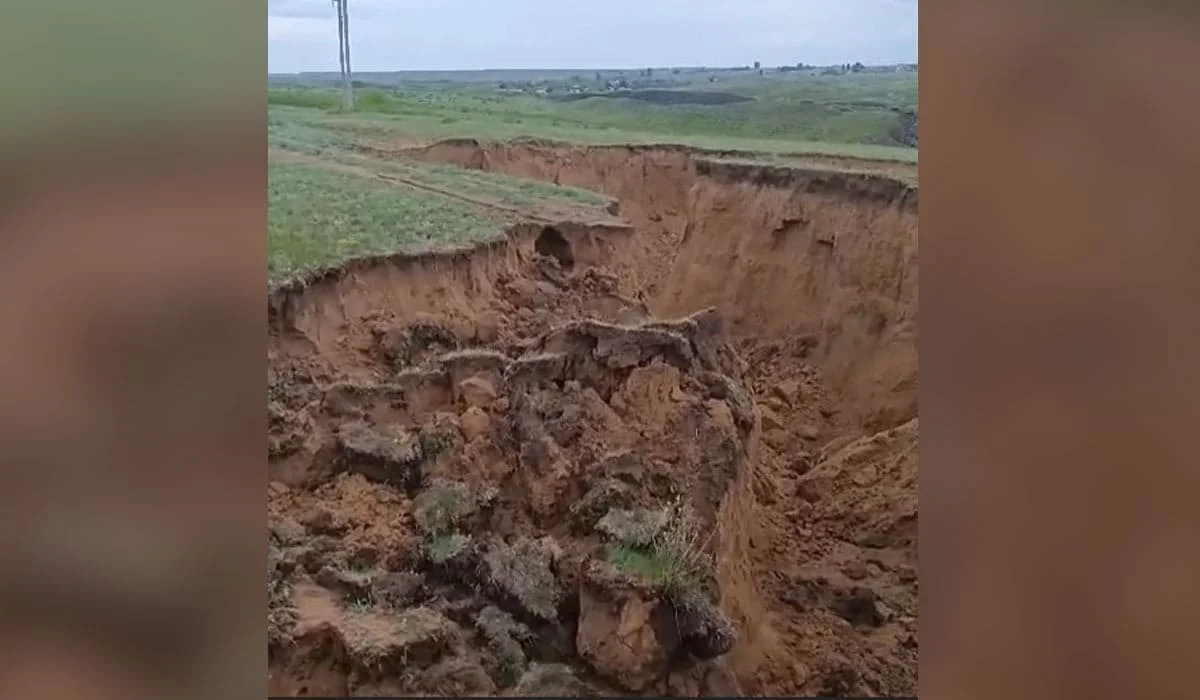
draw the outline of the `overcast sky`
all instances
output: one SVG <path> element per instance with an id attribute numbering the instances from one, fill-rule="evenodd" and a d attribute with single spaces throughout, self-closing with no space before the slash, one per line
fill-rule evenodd
<path id="1" fill-rule="evenodd" d="M 764 65 L 917 62 L 917 0 L 350 0 L 352 67 L 357 71 L 424 70 L 465 70 L 487 68 L 631 68 L 682 65 L 744 65 L 760 60 Z M 336 16 L 330 0 L 269 0 L 268 39 L 270 72 L 333 71 L 338 70 Z"/>

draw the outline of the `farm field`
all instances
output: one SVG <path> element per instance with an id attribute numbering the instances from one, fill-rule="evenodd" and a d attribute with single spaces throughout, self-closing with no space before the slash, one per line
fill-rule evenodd
<path id="1" fill-rule="evenodd" d="M 299 107 L 322 111 L 320 119 L 311 112 L 290 114 L 291 118 L 325 125 L 358 137 L 425 139 L 459 137 L 498 139 L 533 137 L 594 144 L 647 143 L 676 143 L 709 149 L 790 153 L 805 152 L 916 162 L 915 134 L 917 91 L 917 74 L 905 72 L 832 76 L 797 76 L 786 74 L 759 79 L 736 73 L 717 84 L 704 81 L 721 73 L 701 74 L 687 81 L 674 80 L 664 88 L 571 93 L 572 88 L 593 90 L 613 80 L 602 75 L 600 81 L 547 80 L 537 74 L 512 85 L 529 85 L 522 90 L 498 88 L 510 83 L 501 78 L 484 83 L 475 74 L 452 74 L 438 81 L 418 82 L 401 73 L 385 76 L 359 75 L 358 112 L 334 120 L 326 115 L 338 107 L 338 92 L 320 77 L 278 77 L 269 84 L 268 101 L 270 108 Z M 737 100 L 721 104 L 697 104 L 693 101 L 711 102 L 714 97 Z M 648 92 L 657 96 L 656 101 L 634 99 Z M 664 94 L 678 97 L 664 101 Z"/>

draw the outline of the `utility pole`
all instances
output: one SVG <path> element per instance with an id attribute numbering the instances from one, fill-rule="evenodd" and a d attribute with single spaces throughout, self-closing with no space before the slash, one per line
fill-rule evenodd
<path id="1" fill-rule="evenodd" d="M 351 62 L 350 19 L 349 20 L 348 0 L 341 0 L 344 27 L 343 31 L 345 38 L 345 55 L 346 75 L 345 80 L 348 105 L 348 111 L 354 111 L 355 107 L 355 100 L 353 88 L 353 76 Z"/>
<path id="2" fill-rule="evenodd" d="M 338 22 L 339 56 L 339 61 L 342 89 L 342 110 L 346 112 L 353 111 L 354 107 L 352 80 L 349 51 L 349 24 L 347 4 L 347 0 L 331 0 L 337 12 Z"/>

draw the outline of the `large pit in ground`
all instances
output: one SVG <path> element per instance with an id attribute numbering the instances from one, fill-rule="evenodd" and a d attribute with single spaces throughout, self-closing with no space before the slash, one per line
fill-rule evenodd
<path id="1" fill-rule="evenodd" d="M 916 693 L 917 191 L 894 178 L 728 162 L 682 149 L 456 142 L 389 154 L 540 179 L 599 191 L 617 198 L 628 226 L 575 221 L 512 227 L 504 240 L 466 250 L 362 261 L 270 293 L 270 689 L 272 694 L 645 694 L 900 695 Z"/>

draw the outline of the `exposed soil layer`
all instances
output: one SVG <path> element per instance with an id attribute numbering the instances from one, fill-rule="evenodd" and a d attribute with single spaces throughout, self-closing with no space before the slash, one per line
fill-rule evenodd
<path id="1" fill-rule="evenodd" d="M 915 695 L 917 653 L 916 508 L 916 203 L 916 189 L 884 177 L 725 162 L 682 149 L 455 142 L 391 154 L 590 188 L 616 198 L 628 225 L 564 222 L 513 225 L 503 239 L 473 249 L 366 260 L 270 291 L 269 690 L 274 695 L 572 695 L 599 694 Z"/>

